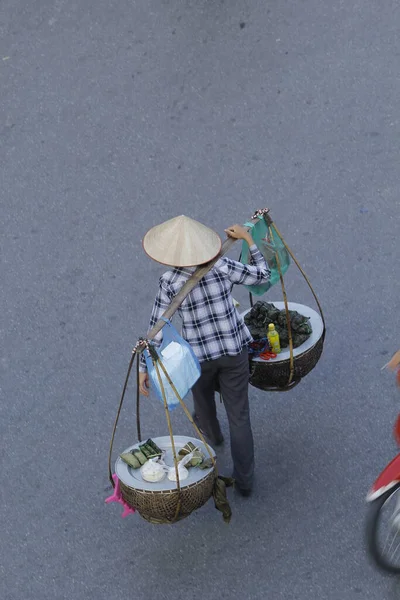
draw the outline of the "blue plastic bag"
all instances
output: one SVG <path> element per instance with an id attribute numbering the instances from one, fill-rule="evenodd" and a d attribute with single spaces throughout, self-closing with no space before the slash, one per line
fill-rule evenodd
<path id="1" fill-rule="evenodd" d="M 201 372 L 200 364 L 189 343 L 181 337 L 168 319 L 164 319 L 166 323 L 162 330 L 163 336 L 161 346 L 156 351 L 175 387 L 181 398 L 184 399 L 200 376 Z M 144 353 L 149 376 L 156 394 L 162 403 L 164 404 L 162 393 L 157 373 L 151 357 L 147 349 Z M 180 403 L 173 389 L 169 383 L 161 367 L 162 366 L 158 366 L 169 410 L 173 409 Z"/>
<path id="2" fill-rule="evenodd" d="M 245 286 L 251 294 L 260 296 L 267 292 L 273 285 L 280 281 L 279 271 L 277 266 L 276 253 L 278 253 L 280 267 L 283 275 L 289 267 L 290 263 L 290 256 L 272 222 L 270 227 L 271 235 L 269 231 L 268 226 L 263 217 L 261 217 L 256 224 L 248 223 L 244 224 L 253 226 L 251 232 L 254 241 L 262 255 L 263 255 L 271 270 L 271 275 L 269 280 L 266 284 Z M 240 261 L 244 264 L 249 264 L 249 248 L 247 242 L 243 241 Z"/>

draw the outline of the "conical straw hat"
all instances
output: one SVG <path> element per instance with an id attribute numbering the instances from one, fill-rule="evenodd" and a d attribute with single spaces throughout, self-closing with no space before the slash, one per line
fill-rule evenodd
<path id="1" fill-rule="evenodd" d="M 208 262 L 217 256 L 221 249 L 222 242 L 218 234 L 204 225 L 186 216 L 182 215 L 169 220 L 150 229 L 143 239 L 143 246 L 145 251 L 153 260 L 166 265 L 180 267 L 196 266 Z"/>

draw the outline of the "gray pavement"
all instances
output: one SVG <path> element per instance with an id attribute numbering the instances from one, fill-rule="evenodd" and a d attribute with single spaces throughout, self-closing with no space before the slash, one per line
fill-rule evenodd
<path id="1" fill-rule="evenodd" d="M 2 0 L 0 7 L 0 67 L 1 397 L 0 408 L 1 496 L 0 575 L 2 600 L 78 600 L 224 598 L 306 600 L 400 598 L 399 584 L 378 574 L 366 558 L 363 541 L 364 497 L 375 476 L 395 452 L 390 431 L 400 403 L 392 378 L 378 370 L 400 343 L 399 281 L 399 186 L 400 10 L 397 2 L 372 0 L 242 2 L 217 0 L 135 1 Z M 250 217 L 254 208 L 267 206 L 311 279 L 323 305 L 328 325 L 326 347 L 319 365 L 293 392 L 278 395 L 250 389 L 257 459 L 257 479 L 254 497 L 245 501 L 231 494 L 234 518 L 228 527 L 211 503 L 176 526 L 151 526 L 136 516 L 123 520 L 119 505 L 106 506 L 108 444 L 131 348 L 145 328 L 161 269 L 144 256 L 140 239 L 150 226 L 183 212 L 218 229 Z M 116 440 L 116 452 L 134 441 L 134 405 L 132 384 Z M 165 434 L 164 416 L 156 399 L 143 404 L 143 429 L 148 436 Z M 308 290 L 292 267 L 287 279 L 290 300 L 312 303 Z M 181 434 L 192 431 L 181 414 L 174 416 L 174 426 Z M 221 470 L 230 473 L 229 447 L 219 455 Z M 235 294 L 246 308 L 246 295 L 240 290 Z M 280 299 L 279 290 L 272 290 L 269 299 Z"/>

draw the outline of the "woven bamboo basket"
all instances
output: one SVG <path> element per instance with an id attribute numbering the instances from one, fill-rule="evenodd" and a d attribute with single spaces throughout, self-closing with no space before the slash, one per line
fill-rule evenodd
<path id="1" fill-rule="evenodd" d="M 171 524 L 185 518 L 205 504 L 212 497 L 215 480 L 217 476 L 216 465 L 204 471 L 194 467 L 189 469 L 189 477 L 180 482 L 180 491 L 178 490 L 176 482 L 172 482 L 167 478 L 157 483 L 150 483 L 143 480 L 139 470 L 131 469 L 118 457 L 115 466 L 115 472 L 119 479 L 122 498 L 129 507 L 134 509 L 147 521 L 154 524 Z M 167 465 L 174 465 L 170 436 L 163 437 L 153 438 L 154 442 L 165 452 L 164 460 Z M 182 447 L 189 441 L 201 450 L 206 457 L 208 451 L 202 441 L 191 437 L 173 435 L 176 448 Z M 209 445 L 208 447 L 216 463 L 215 452 Z M 124 451 L 128 452 L 139 444 L 137 444 Z"/>
<path id="2" fill-rule="evenodd" d="M 293 362 L 294 368 L 292 377 L 290 383 L 288 384 L 290 377 L 290 351 L 286 350 L 279 354 L 277 358 L 266 361 L 259 358 L 253 359 L 250 358 L 250 376 L 249 381 L 251 385 L 264 391 L 282 391 L 292 389 L 304 377 L 312 371 L 318 362 L 323 350 L 325 331 L 323 320 L 317 312 L 305 305 L 289 302 L 288 305 L 289 310 L 295 310 L 304 315 L 310 318 L 313 333 L 307 341 L 293 351 Z M 284 308 L 284 302 L 271 302 L 280 310 Z"/>
<path id="3" fill-rule="evenodd" d="M 180 510 L 176 516 L 176 510 L 179 499 L 179 493 L 177 489 L 173 490 L 152 491 L 136 489 L 127 485 L 120 481 L 120 486 L 123 499 L 131 508 L 135 508 L 144 519 L 153 524 L 170 524 L 176 522 L 185 518 L 193 512 L 203 506 L 211 497 L 216 476 L 214 468 L 205 478 L 200 481 L 181 488 L 181 501 Z"/>

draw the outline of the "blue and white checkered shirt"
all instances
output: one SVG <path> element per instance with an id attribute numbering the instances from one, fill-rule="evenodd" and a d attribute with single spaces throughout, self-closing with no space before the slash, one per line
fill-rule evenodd
<path id="1" fill-rule="evenodd" d="M 232 284 L 256 285 L 267 282 L 270 276 L 270 270 L 264 258 L 255 245 L 250 247 L 251 264 L 244 265 L 226 257 L 219 259 L 212 269 L 205 275 L 185 299 L 178 310 L 182 320 L 182 337 L 189 342 L 200 362 L 216 359 L 224 355 L 237 355 L 252 341 L 252 337 L 242 318 L 234 306 L 231 294 Z M 160 277 L 159 288 L 152 311 L 149 330 L 155 325 L 194 270 L 194 268 L 175 268 L 165 273 Z M 160 346 L 162 339 L 162 329 L 155 337 L 153 341 L 156 346 Z M 143 354 L 141 354 L 140 371 L 144 372 L 146 368 Z"/>

